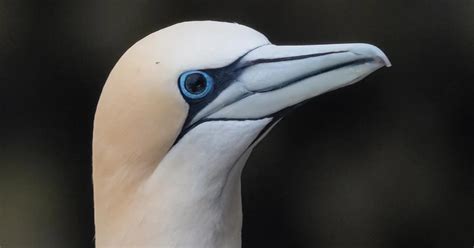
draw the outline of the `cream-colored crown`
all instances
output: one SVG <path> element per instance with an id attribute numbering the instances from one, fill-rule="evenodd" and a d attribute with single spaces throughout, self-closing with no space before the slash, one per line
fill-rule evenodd
<path id="1" fill-rule="evenodd" d="M 136 43 L 122 56 L 111 72 L 104 87 L 97 108 L 94 125 L 93 156 L 93 171 L 96 217 L 101 216 L 101 211 L 106 212 L 113 205 L 124 200 L 125 196 L 136 188 L 154 170 L 176 139 L 186 118 L 189 106 L 181 95 L 177 84 L 180 74 L 189 70 L 217 68 L 228 65 L 253 48 L 269 43 L 266 37 L 254 30 L 238 24 L 207 21 L 187 22 L 174 25 L 151 34 Z M 100 219 L 96 219 L 96 224 L 101 225 Z"/>

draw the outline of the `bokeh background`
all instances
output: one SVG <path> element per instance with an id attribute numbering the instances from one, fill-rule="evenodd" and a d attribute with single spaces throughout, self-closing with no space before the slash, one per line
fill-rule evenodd
<path id="1" fill-rule="evenodd" d="M 394 66 L 377 72 L 359 84 L 318 97 L 283 120 L 255 150 L 243 174 L 244 225 L 243 230 L 243 247 L 326 247 L 330 248 L 349 247 L 472 247 L 474 243 L 474 127 L 474 0 L 359 0 L 249 0 L 227 1 L 212 0 L 48 1 L 0 0 L 0 247 L 93 247 L 94 234 L 91 171 L 91 147 L 93 116 L 102 87 L 112 67 L 125 50 L 145 35 L 177 22 L 208 19 L 238 22 L 262 31 L 274 44 L 307 44 L 349 42 L 367 42 L 379 46 L 388 54 Z"/>

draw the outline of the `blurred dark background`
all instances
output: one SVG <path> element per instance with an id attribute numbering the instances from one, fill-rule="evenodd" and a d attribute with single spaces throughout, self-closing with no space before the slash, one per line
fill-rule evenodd
<path id="1" fill-rule="evenodd" d="M 180 1 L 176 0 L 94 1 L 0 1 L 0 244 L 1 248 L 22 247 L 93 247 L 94 234 L 91 171 L 91 147 L 93 116 L 102 86 L 115 63 L 128 47 L 151 32 L 181 21 L 210 19 L 236 22 L 253 27 L 266 35 L 274 44 L 307 44 L 349 42 L 367 42 L 382 47 L 395 66 L 377 72 L 359 84 L 318 97 L 283 120 L 254 152 L 243 175 L 244 222 L 242 247 L 365 247 L 472 247 L 474 243 L 474 127 L 474 0 L 379 1 L 375 0 L 296 0 Z"/>

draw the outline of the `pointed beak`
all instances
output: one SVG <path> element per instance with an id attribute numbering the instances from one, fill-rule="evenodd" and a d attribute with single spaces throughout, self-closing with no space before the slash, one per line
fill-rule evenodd
<path id="1" fill-rule="evenodd" d="M 339 44 L 337 45 L 283 46 L 267 45 L 256 49 L 248 53 L 238 62 L 236 69 L 238 75 L 232 85 L 221 94 L 211 106 L 214 110 L 207 113 L 205 119 L 256 119 L 266 117 L 321 94 L 358 82 L 373 72 L 385 66 L 390 68 L 391 64 L 386 55 L 377 47 L 367 44 Z"/>

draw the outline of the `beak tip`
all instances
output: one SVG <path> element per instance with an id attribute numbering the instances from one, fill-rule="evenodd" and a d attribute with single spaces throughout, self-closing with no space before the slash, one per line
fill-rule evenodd
<path id="1" fill-rule="evenodd" d="M 353 52 L 357 54 L 373 57 L 375 61 L 380 63 L 387 67 L 391 67 L 393 65 L 392 64 L 385 53 L 379 48 L 373 45 L 369 44 L 355 44 Z"/>
<path id="2" fill-rule="evenodd" d="M 392 67 L 392 63 L 391 62 L 388 58 L 383 52 L 381 55 L 381 56 L 378 57 L 386 67 Z"/>
<path id="3" fill-rule="evenodd" d="M 388 57 L 380 50 L 380 55 L 377 57 L 380 58 L 387 68 L 388 67 L 392 67 L 392 64 Z"/>
<path id="4" fill-rule="evenodd" d="M 372 47 L 373 51 L 374 52 L 372 52 L 375 58 L 387 67 L 392 67 L 392 63 L 391 62 L 385 53 L 379 48 L 375 46 L 371 45 L 370 46 Z"/>

